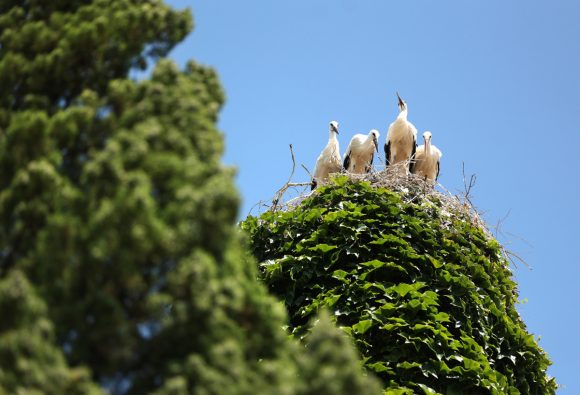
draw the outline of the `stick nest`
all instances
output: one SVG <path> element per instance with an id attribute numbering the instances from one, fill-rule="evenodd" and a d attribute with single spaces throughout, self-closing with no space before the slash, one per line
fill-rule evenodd
<path id="1" fill-rule="evenodd" d="M 370 172 L 365 174 L 354 174 L 346 172 L 331 174 L 330 178 L 339 174 L 347 177 L 353 182 L 368 182 L 374 188 L 385 188 L 399 194 L 404 202 L 428 206 L 438 206 L 443 226 L 452 227 L 454 219 L 465 221 L 478 228 L 490 239 L 497 239 L 494 235 L 480 213 L 472 203 L 470 194 L 476 180 L 476 175 L 472 175 L 467 179 L 463 167 L 463 178 L 465 190 L 459 194 L 453 194 L 440 184 L 413 174 L 407 174 L 408 163 L 402 163 L 386 168 L 382 166 L 372 168 Z M 295 209 L 304 201 L 318 192 L 318 188 L 311 191 L 312 182 L 291 182 L 295 168 L 295 160 L 291 144 L 290 151 L 292 155 L 292 171 L 288 180 L 275 194 L 270 204 L 263 201 L 256 204 L 250 213 L 257 207 L 259 212 L 266 210 L 275 211 L 290 211 Z M 503 256 L 517 268 L 516 262 L 521 262 L 528 266 L 527 262 L 518 255 L 504 247 L 500 243 L 500 250 Z M 325 183 L 319 183 L 319 188 Z"/>
<path id="2" fill-rule="evenodd" d="M 468 221 L 482 230 L 491 238 L 492 234 L 482 217 L 471 202 L 469 194 L 470 188 L 464 193 L 457 195 L 450 193 L 442 185 L 413 174 L 405 174 L 392 168 L 388 168 L 364 174 L 341 173 L 353 182 L 368 182 L 372 187 L 388 189 L 399 194 L 405 203 L 424 204 L 435 203 L 440 209 L 442 217 L 449 217 L 448 225 L 451 226 L 451 218 L 453 217 Z M 310 191 L 310 183 L 286 183 L 277 193 L 268 209 L 273 211 L 280 210 L 287 211 L 292 210 L 299 206 L 304 200 L 317 193 L 317 189 Z M 284 196 L 289 189 L 294 189 L 294 197 L 284 201 Z M 301 192 L 296 188 L 303 187 Z"/>

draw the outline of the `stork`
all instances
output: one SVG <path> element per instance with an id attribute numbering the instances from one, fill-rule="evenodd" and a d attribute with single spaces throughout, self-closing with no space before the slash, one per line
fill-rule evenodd
<path id="1" fill-rule="evenodd" d="M 396 120 L 389 126 L 386 142 L 384 146 L 386 161 L 386 166 L 394 165 L 401 162 L 409 162 L 409 170 L 416 151 L 417 130 L 413 124 L 407 120 L 408 112 L 408 108 L 406 102 L 401 98 L 397 92 L 399 112 Z"/>
<path id="2" fill-rule="evenodd" d="M 432 181 L 436 181 L 438 177 L 440 168 L 440 159 L 442 156 L 442 152 L 435 146 L 431 144 L 432 135 L 430 131 L 425 131 L 423 134 L 424 144 L 418 147 L 416 151 L 415 160 L 411 169 L 411 173 L 424 177 L 424 178 Z"/>
<path id="3" fill-rule="evenodd" d="M 319 182 L 325 182 L 328 178 L 329 174 L 333 173 L 340 172 L 342 168 L 340 155 L 339 144 L 337 137 L 338 133 L 338 124 L 335 120 L 330 122 L 329 138 L 328 143 L 319 156 L 316 163 L 312 183 L 311 190 L 315 189 Z"/>
<path id="4" fill-rule="evenodd" d="M 369 173 L 373 162 L 374 154 L 375 149 L 378 153 L 378 144 L 379 132 L 373 128 L 368 135 L 361 134 L 357 134 L 352 137 L 344 156 L 343 167 L 349 172 L 357 174 Z"/>

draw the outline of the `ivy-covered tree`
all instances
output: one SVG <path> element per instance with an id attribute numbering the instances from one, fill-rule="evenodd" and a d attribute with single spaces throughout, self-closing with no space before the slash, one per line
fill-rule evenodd
<path id="1" fill-rule="evenodd" d="M 310 394 L 314 385 L 324 394 L 379 392 L 376 380 L 363 374 L 354 352 L 328 323 L 314 330 L 307 349 L 289 340 L 283 330 L 286 313 L 256 280 L 255 261 L 249 256 L 234 224 L 238 206 L 232 170 L 220 164 L 224 139 L 215 126 L 225 96 L 214 71 L 190 61 L 183 72 L 163 56 L 193 28 L 190 13 L 174 11 L 160 0 L 72 0 L 30 1 L 0 0 L 0 393 L 93 394 L 106 390 L 113 394 Z M 130 70 L 158 61 L 150 77 L 139 82 L 128 78 Z M 334 383 L 319 383 L 322 376 Z"/>
<path id="2" fill-rule="evenodd" d="M 517 289 L 499 245 L 463 208 L 455 206 L 444 196 L 423 196 L 421 187 L 403 194 L 362 182 L 352 182 L 342 175 L 292 210 L 263 213 L 259 218 L 249 217 L 242 225 L 250 234 L 254 253 L 261 263 L 262 277 L 273 293 L 283 300 L 290 315 L 290 331 L 299 338 L 305 331 L 305 324 L 321 307 L 331 310 L 335 322 L 354 338 L 365 360 L 365 365 L 382 379 L 387 394 L 527 394 L 542 395 L 555 393 L 556 383 L 545 372 L 551 361 L 527 330 L 516 309 Z"/>

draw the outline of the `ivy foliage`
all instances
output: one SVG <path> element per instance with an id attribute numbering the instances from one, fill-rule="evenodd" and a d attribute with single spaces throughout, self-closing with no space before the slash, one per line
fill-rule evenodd
<path id="1" fill-rule="evenodd" d="M 556 382 L 545 373 L 550 361 L 533 336 L 529 334 L 516 309 L 517 291 L 507 261 L 502 258 L 499 244 L 462 215 L 444 212 L 440 201 L 424 199 L 416 203 L 404 203 L 400 195 L 383 188 L 376 188 L 365 182 L 352 182 L 344 175 L 305 200 L 296 210 L 267 212 L 259 217 L 248 217 L 241 225 L 250 235 L 253 252 L 260 262 L 261 276 L 272 292 L 283 300 L 290 316 L 290 332 L 299 338 L 307 332 L 306 323 L 320 308 L 330 309 L 337 324 L 354 339 L 365 360 L 366 368 L 376 373 L 383 381 L 387 394 L 554 394 Z"/>

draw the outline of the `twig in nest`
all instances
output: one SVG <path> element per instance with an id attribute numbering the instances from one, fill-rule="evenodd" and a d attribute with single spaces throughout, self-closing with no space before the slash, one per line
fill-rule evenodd
<path id="1" fill-rule="evenodd" d="M 271 210 L 275 210 L 277 209 L 281 199 L 288 189 L 292 187 L 311 186 L 312 184 L 311 182 L 291 183 L 287 182 L 284 186 L 277 191 L 272 203 Z"/>
<path id="2" fill-rule="evenodd" d="M 251 207 L 246 217 L 248 217 L 252 214 L 253 210 L 257 207 L 268 207 L 265 201 L 261 200 L 256 203 L 256 204 Z"/>
<path id="3" fill-rule="evenodd" d="M 473 208 L 473 205 L 470 199 L 470 194 L 472 189 L 475 185 L 477 177 L 475 174 L 471 174 L 470 178 L 469 183 L 466 182 L 465 171 L 465 164 L 466 163 L 462 162 L 462 172 L 465 191 L 464 194 L 464 198 Z"/>
<path id="4" fill-rule="evenodd" d="M 505 220 L 508 218 L 511 212 L 511 210 L 510 208 L 503 218 L 498 219 L 498 220 L 495 226 L 495 236 L 497 239 L 499 235 L 503 235 L 502 229 L 501 229 Z"/>
<path id="5" fill-rule="evenodd" d="M 377 156 L 379 160 L 380 165 L 381 164 L 386 163 L 386 160 L 383 160 L 382 156 L 379 150 L 377 150 Z"/>
<path id="6" fill-rule="evenodd" d="M 518 261 L 524 264 L 528 269 L 532 270 L 532 266 L 528 264 L 526 260 L 519 255 L 506 248 L 504 245 L 500 245 L 500 250 L 505 259 L 515 266 L 514 267 L 518 270 L 518 266 L 515 262 Z M 503 218 L 499 219 L 495 227 L 495 237 L 497 240 L 500 236 L 504 239 L 507 239 L 508 235 L 502 229 L 503 222 L 507 219 L 511 212 L 511 208 Z M 518 237 L 519 239 L 530 245 L 525 239 Z M 512 236 L 512 234 L 508 234 Z"/>
<path id="7" fill-rule="evenodd" d="M 295 158 L 293 150 L 293 148 L 292 144 L 289 144 L 290 154 L 291 152 L 292 164 L 292 169 L 291 173 L 287 182 L 288 183 L 290 182 L 293 176 L 295 169 Z"/>
<path id="8" fill-rule="evenodd" d="M 311 179 L 313 179 L 313 175 L 311 173 L 304 164 L 301 164 L 302 168 L 308 173 Z"/>
<path id="9" fill-rule="evenodd" d="M 516 261 L 518 261 L 524 264 L 528 269 L 532 270 L 533 268 L 529 265 L 525 259 L 524 259 L 519 255 L 509 250 L 502 246 L 501 245 L 500 249 L 506 260 L 513 264 L 516 269 L 518 269 L 518 267 L 516 263 Z"/>
<path id="10" fill-rule="evenodd" d="M 287 182 L 277 191 L 273 200 L 271 208 L 272 210 L 276 210 L 281 199 L 285 192 L 291 187 L 304 186 L 308 186 L 313 184 L 311 182 L 297 183 L 293 183 L 291 182 L 293 175 L 295 171 L 295 158 L 292 144 L 289 145 L 292 161 L 292 170 L 289 177 Z"/>

